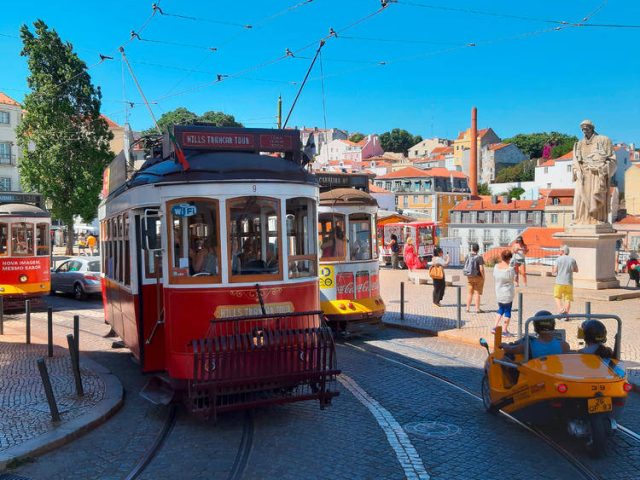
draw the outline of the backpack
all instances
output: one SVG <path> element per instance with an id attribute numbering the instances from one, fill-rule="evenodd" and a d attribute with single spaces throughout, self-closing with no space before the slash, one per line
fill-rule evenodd
<path id="1" fill-rule="evenodd" d="M 440 280 L 444 279 L 444 270 L 442 266 L 438 264 L 437 265 L 433 265 L 430 267 L 428 272 L 430 277 L 434 280 Z"/>
<path id="2" fill-rule="evenodd" d="M 468 255 L 466 259 L 465 258 L 465 263 L 463 269 L 463 275 L 468 276 L 478 276 L 480 273 L 477 259 L 479 255 Z"/>

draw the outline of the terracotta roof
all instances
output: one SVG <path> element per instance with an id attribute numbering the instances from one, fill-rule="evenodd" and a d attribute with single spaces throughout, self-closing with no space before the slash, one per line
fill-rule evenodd
<path id="1" fill-rule="evenodd" d="M 467 176 L 461 172 L 449 170 L 442 167 L 438 167 L 424 170 L 411 166 L 381 176 L 377 178 L 382 179 L 395 179 L 402 178 L 425 177 L 448 177 L 452 176 L 456 178 L 467 178 Z"/>
<path id="2" fill-rule="evenodd" d="M 20 104 L 16 101 L 2 92 L 0 92 L 0 104 L 10 105 L 15 106 L 20 106 Z"/>
<path id="3" fill-rule="evenodd" d="M 621 224 L 640 224 L 640 216 L 628 215 L 621 220 L 614 223 Z"/>
<path id="4" fill-rule="evenodd" d="M 565 154 L 555 159 L 556 160 L 571 160 L 573 157 L 573 151 L 570 151 Z"/>
<path id="5" fill-rule="evenodd" d="M 101 114 L 101 116 L 107 123 L 109 128 L 112 129 L 116 129 L 116 128 L 120 129 L 124 127 L 122 127 L 110 119 L 110 118 L 103 114 Z"/>
<path id="6" fill-rule="evenodd" d="M 449 153 L 453 152 L 453 147 L 447 146 L 441 146 L 443 147 L 438 147 L 434 148 L 431 152 L 431 155 L 433 155 Z"/>
<path id="7" fill-rule="evenodd" d="M 387 167 L 392 165 L 392 163 L 387 161 L 377 161 L 376 159 L 375 163 L 375 167 Z M 372 167 L 372 162 L 368 158 L 367 161 L 363 161 L 361 165 L 368 167 Z"/>
<path id="8" fill-rule="evenodd" d="M 489 147 L 488 145 L 489 150 L 499 150 L 508 146 L 512 144 L 508 143 L 499 142 L 499 143 L 490 144 Z"/>
<path id="9" fill-rule="evenodd" d="M 470 128 L 466 130 L 461 132 L 460 132 L 457 138 L 457 140 L 462 140 L 466 137 L 470 137 Z M 482 138 L 483 137 L 489 132 L 490 128 L 486 128 L 484 129 L 478 130 L 477 134 L 478 138 Z"/>
<path id="10" fill-rule="evenodd" d="M 362 144 L 353 142 L 348 140 L 344 140 L 340 139 L 339 141 L 348 145 L 353 146 L 360 147 L 364 145 Z"/>
<path id="11" fill-rule="evenodd" d="M 546 160 L 546 161 L 539 165 L 537 166 L 540 167 L 550 167 L 555 165 L 555 161 L 553 160 Z"/>
<path id="12" fill-rule="evenodd" d="M 499 211 L 503 210 L 507 211 L 528 210 L 544 210 L 544 201 L 540 200 L 512 200 L 508 203 L 504 203 L 501 196 L 497 198 L 497 204 L 492 203 L 491 198 L 485 198 L 464 200 L 458 203 L 452 210 L 457 211 Z"/>
<path id="13" fill-rule="evenodd" d="M 369 189 L 371 194 L 372 193 L 394 193 L 385 189 L 374 184 L 370 184 Z"/>
<path id="14" fill-rule="evenodd" d="M 521 234 L 525 243 L 531 248 L 532 246 L 542 248 L 558 248 L 563 244 L 560 240 L 553 238 L 553 234 L 562 232 L 565 229 L 561 228 L 535 227 L 528 227 Z"/>

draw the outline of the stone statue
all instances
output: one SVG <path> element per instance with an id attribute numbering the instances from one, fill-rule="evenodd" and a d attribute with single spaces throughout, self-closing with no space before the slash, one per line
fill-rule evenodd
<path id="1" fill-rule="evenodd" d="M 574 210 L 574 225 L 602 224 L 609 222 L 609 211 L 611 203 L 610 189 L 611 185 L 611 178 L 616 170 L 616 158 L 611 140 L 607 136 L 596 134 L 594 124 L 589 120 L 585 120 L 579 125 L 585 137 L 574 144 L 572 168 L 575 185 Z"/>

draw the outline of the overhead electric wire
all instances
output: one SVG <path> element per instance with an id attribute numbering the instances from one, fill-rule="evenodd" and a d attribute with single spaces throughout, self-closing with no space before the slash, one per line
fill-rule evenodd
<path id="1" fill-rule="evenodd" d="M 143 42 L 166 45 L 176 46 L 190 48 L 206 50 L 211 51 L 216 51 L 217 49 L 216 47 L 212 47 L 201 45 L 190 44 L 153 39 L 145 38 L 138 37 L 137 39 Z"/>

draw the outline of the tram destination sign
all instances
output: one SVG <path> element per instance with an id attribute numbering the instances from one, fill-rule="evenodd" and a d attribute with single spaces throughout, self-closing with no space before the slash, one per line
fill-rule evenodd
<path id="1" fill-rule="evenodd" d="M 180 147 L 184 149 L 191 149 L 217 151 L 276 152 L 293 152 L 301 149 L 298 130 L 289 131 L 264 129 L 219 128 L 195 126 L 175 126 L 175 136 Z"/>

